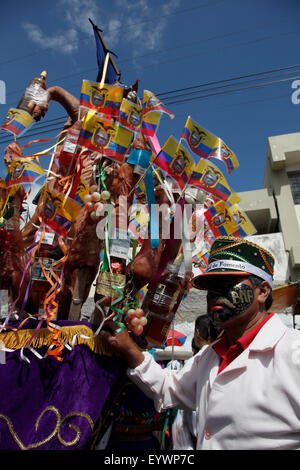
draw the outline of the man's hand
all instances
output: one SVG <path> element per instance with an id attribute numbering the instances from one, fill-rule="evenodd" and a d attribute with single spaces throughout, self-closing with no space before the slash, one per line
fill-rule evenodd
<path id="1" fill-rule="evenodd" d="M 130 337 L 128 333 L 127 329 L 120 332 L 116 334 L 116 330 L 120 327 L 111 321 L 106 324 L 108 325 L 111 332 L 107 330 L 103 330 L 99 333 L 106 343 L 110 346 L 111 350 L 125 358 L 128 364 L 129 368 L 134 368 L 143 362 L 144 356 L 132 339 Z"/>

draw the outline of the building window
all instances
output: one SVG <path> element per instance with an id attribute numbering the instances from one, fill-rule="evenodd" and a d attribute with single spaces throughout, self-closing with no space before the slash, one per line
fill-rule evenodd
<path id="1" fill-rule="evenodd" d="M 293 197 L 294 203 L 295 204 L 300 204 L 300 171 L 295 171 L 293 172 L 288 172 L 288 176 L 289 182 Z"/>

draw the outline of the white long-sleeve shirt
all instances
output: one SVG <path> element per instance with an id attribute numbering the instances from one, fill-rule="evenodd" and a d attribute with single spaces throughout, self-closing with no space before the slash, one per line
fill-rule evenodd
<path id="1" fill-rule="evenodd" d="M 198 353 L 183 369 L 176 371 L 161 368 L 148 352 L 144 352 L 144 361 L 134 369 L 128 369 L 127 374 L 153 401 L 158 412 L 170 408 L 195 409 L 198 417 L 198 432 L 197 449 L 212 449 L 237 450 L 241 449 L 258 450 L 281 449 L 300 449 L 300 331 L 286 327 L 276 314 L 265 323 L 249 346 L 222 371 L 218 374 L 220 358 L 211 346 Z"/>

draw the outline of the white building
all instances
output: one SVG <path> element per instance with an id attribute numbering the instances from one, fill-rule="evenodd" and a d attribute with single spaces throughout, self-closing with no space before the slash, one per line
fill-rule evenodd
<path id="1" fill-rule="evenodd" d="M 269 250 L 275 256 L 274 283 L 275 287 L 300 280 L 300 133 L 292 133 L 268 138 L 263 189 L 238 193 L 241 199 L 240 207 L 248 216 L 257 230 L 257 234 L 248 238 Z M 300 314 L 300 303 L 294 307 L 294 314 Z"/>

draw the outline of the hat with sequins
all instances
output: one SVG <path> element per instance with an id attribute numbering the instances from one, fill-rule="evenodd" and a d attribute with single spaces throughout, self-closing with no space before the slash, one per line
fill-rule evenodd
<path id="1" fill-rule="evenodd" d="M 232 237 L 218 237 L 213 243 L 209 254 L 208 263 L 205 272 L 191 280 L 193 287 L 200 289 L 206 290 L 212 281 L 221 280 L 220 276 L 229 275 L 254 275 L 268 282 L 271 288 L 272 286 L 275 260 L 271 254 L 263 248 L 245 239 Z"/>

